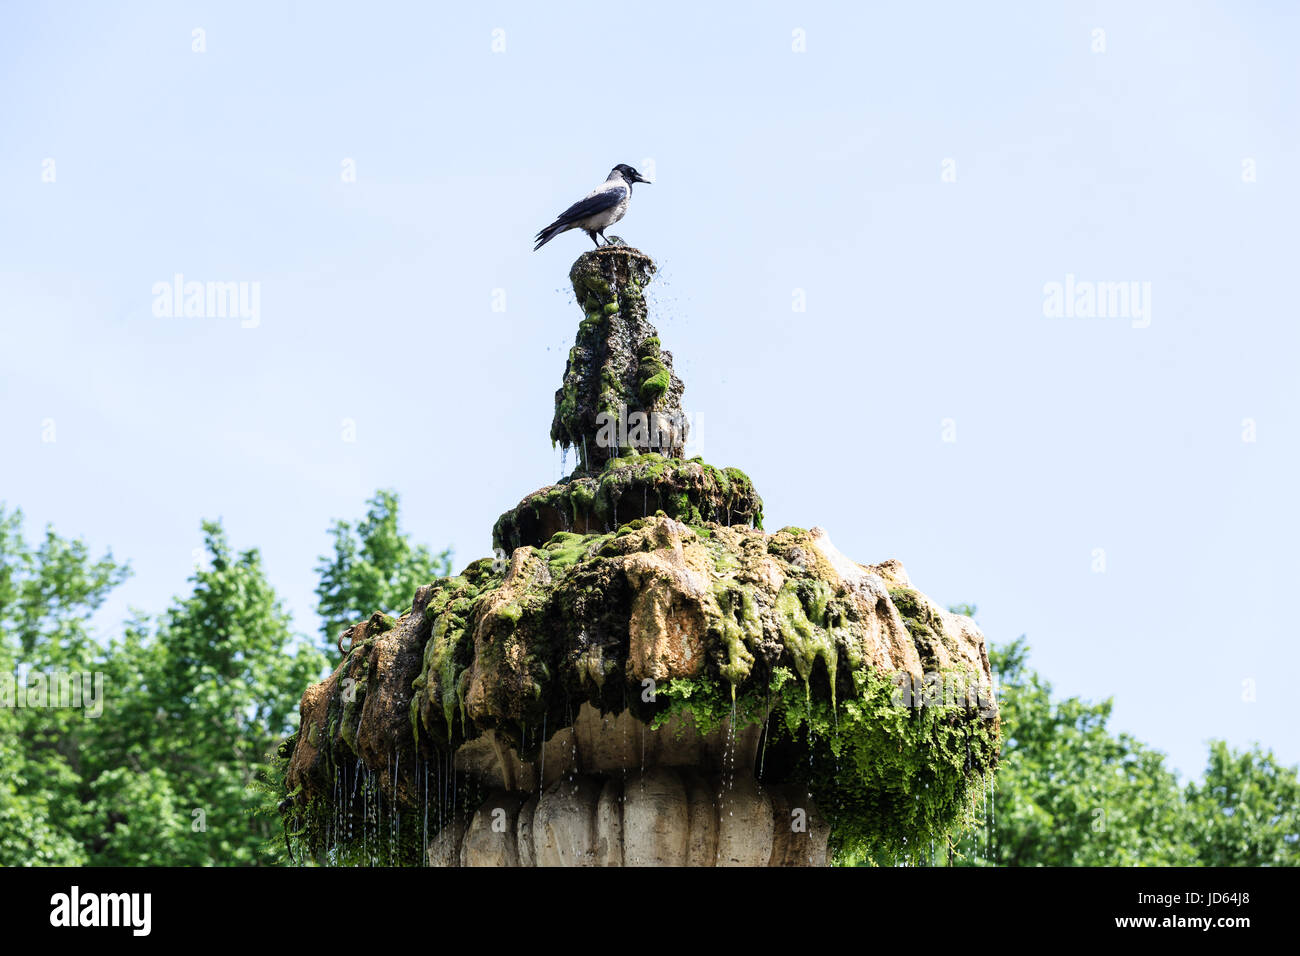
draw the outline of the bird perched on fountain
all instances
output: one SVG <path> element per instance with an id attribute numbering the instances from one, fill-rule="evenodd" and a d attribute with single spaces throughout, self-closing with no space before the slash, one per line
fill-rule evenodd
<path id="1" fill-rule="evenodd" d="M 575 203 L 558 216 L 556 220 L 537 234 L 534 252 L 557 235 L 571 229 L 578 228 L 586 232 L 599 248 L 597 236 L 609 243 L 604 234 L 604 230 L 622 219 L 628 208 L 634 183 L 651 183 L 633 168 L 625 164 L 619 164 L 613 168 L 604 182 L 581 200 Z"/>

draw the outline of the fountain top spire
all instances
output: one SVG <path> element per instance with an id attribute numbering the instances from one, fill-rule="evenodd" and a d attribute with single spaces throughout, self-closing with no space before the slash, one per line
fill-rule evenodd
<path id="1" fill-rule="evenodd" d="M 656 272 L 655 262 L 639 249 L 615 244 L 584 253 L 574 262 L 569 275 L 577 301 L 584 314 L 568 358 L 561 387 L 556 393 L 551 438 L 565 448 L 576 448 L 581 472 L 595 473 L 609 460 L 629 451 L 659 453 L 676 459 L 682 456 L 688 432 L 681 401 L 684 383 L 673 371 L 671 353 L 663 349 L 657 330 L 649 320 L 644 290 Z"/>

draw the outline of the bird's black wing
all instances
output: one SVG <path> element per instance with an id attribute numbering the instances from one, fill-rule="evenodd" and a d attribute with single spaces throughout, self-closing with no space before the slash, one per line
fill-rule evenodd
<path id="1" fill-rule="evenodd" d="M 557 217 L 556 224 L 569 224 L 596 214 L 611 208 L 619 203 L 625 196 L 625 187 L 621 187 L 605 190 L 577 202 L 572 205 Z"/>

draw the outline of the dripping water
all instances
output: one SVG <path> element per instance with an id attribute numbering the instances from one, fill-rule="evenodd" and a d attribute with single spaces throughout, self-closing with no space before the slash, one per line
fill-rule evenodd
<path id="1" fill-rule="evenodd" d="M 991 833 L 989 825 L 988 800 L 988 790 L 986 786 L 983 796 L 983 804 L 982 813 L 984 828 L 984 833 L 983 848 L 985 852 L 985 861 L 989 860 L 991 853 Z"/>
<path id="2" fill-rule="evenodd" d="M 325 842 L 327 859 L 331 856 L 333 845 L 331 839 L 331 831 L 333 827 L 334 819 L 337 814 L 338 788 L 338 774 L 337 765 L 335 765 L 333 771 L 333 777 L 331 797 L 332 801 L 331 807 L 332 811 L 330 817 L 327 821 L 326 826 L 326 838 Z"/>
<path id="3" fill-rule="evenodd" d="M 996 836 L 996 784 L 994 779 L 990 777 L 989 789 L 990 793 L 989 808 L 990 806 L 990 855 L 990 863 L 992 863 L 994 855 L 992 846 L 992 842 Z"/>

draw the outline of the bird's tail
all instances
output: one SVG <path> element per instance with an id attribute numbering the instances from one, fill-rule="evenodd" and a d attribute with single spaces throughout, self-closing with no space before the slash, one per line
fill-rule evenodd
<path id="1" fill-rule="evenodd" d="M 569 225 L 559 220 L 557 220 L 540 231 L 535 238 L 536 242 L 534 249 L 535 252 L 560 233 L 568 229 Z"/>

